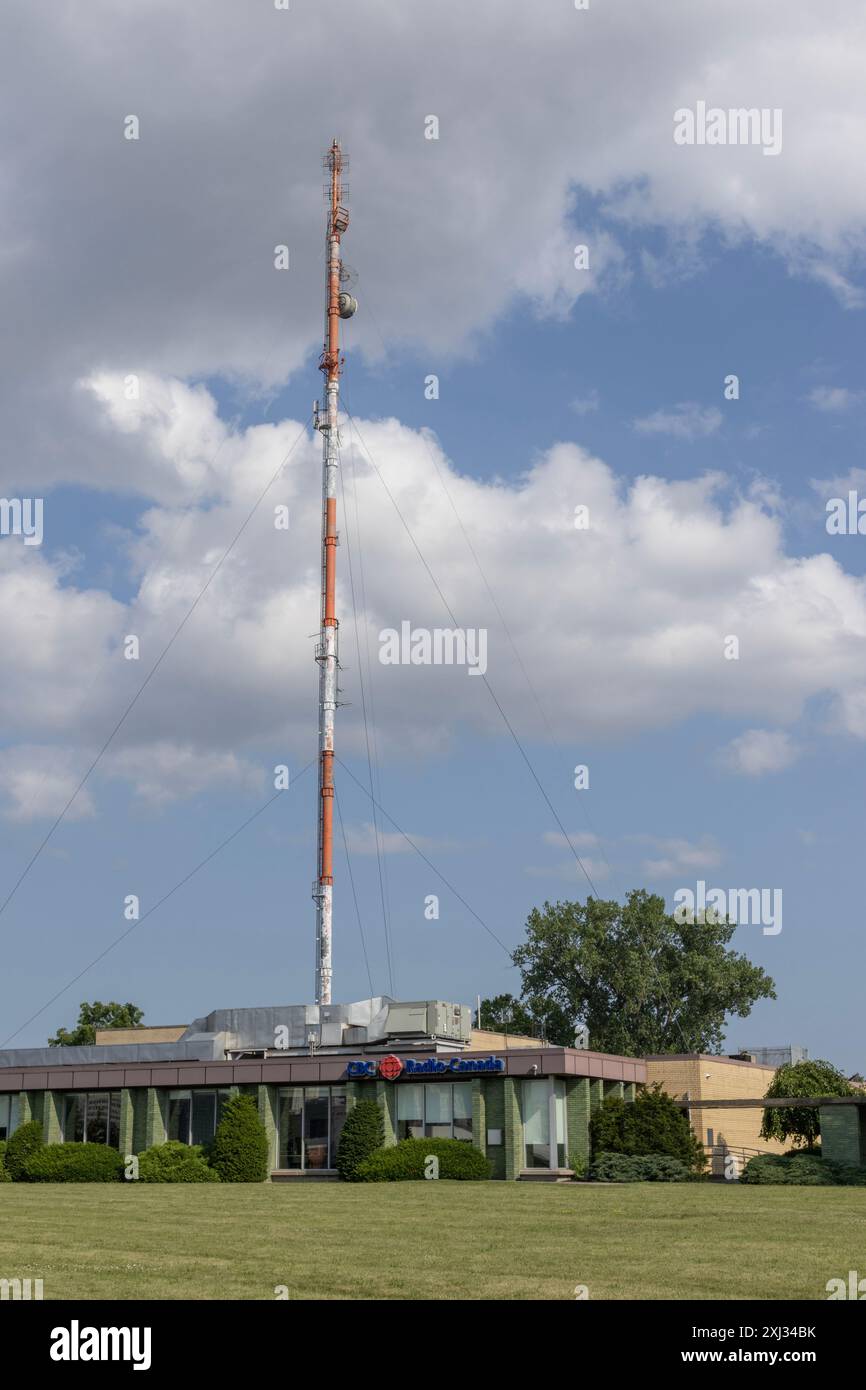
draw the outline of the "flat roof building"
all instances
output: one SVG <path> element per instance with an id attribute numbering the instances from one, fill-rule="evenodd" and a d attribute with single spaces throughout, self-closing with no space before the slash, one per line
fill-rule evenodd
<path id="1" fill-rule="evenodd" d="M 337 1144 L 347 1112 L 360 1098 L 376 1098 L 384 1114 L 386 1144 L 407 1137 L 449 1137 L 471 1143 L 488 1156 L 495 1179 L 552 1178 L 569 1175 L 574 1158 L 589 1158 L 589 1116 L 608 1094 L 634 1097 L 635 1086 L 646 1081 L 646 1064 L 638 1059 L 552 1046 L 532 1039 L 472 1029 L 470 1006 L 431 1001 L 400 1001 L 379 997 L 344 1005 L 298 1005 L 214 1011 L 185 1028 L 145 1028 L 100 1032 L 94 1046 L 37 1048 L 0 1052 L 0 1139 L 31 1117 L 41 1121 L 47 1143 L 80 1141 L 108 1143 L 129 1155 L 169 1139 L 206 1144 L 213 1136 L 224 1100 L 237 1089 L 254 1096 L 271 1145 L 271 1176 L 279 1180 L 333 1177 Z"/>

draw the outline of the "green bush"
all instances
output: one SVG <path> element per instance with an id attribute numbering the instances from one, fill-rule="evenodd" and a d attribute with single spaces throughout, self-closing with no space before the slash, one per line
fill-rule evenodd
<path id="1" fill-rule="evenodd" d="M 753 1156 L 745 1166 L 740 1181 L 749 1184 L 773 1185 L 866 1186 L 866 1168 L 838 1164 L 823 1158 L 818 1154 L 802 1151 L 791 1155 L 764 1154 Z"/>
<path id="2" fill-rule="evenodd" d="M 24 1168 L 28 1160 L 43 1144 L 42 1124 L 37 1121 L 30 1121 L 18 1127 L 7 1141 L 4 1162 L 6 1170 L 13 1181 L 24 1181 Z"/>
<path id="3" fill-rule="evenodd" d="M 356 1180 L 367 1182 L 421 1180 L 425 1178 L 429 1157 L 434 1156 L 438 1161 L 438 1178 L 449 1180 L 488 1180 L 491 1175 L 490 1164 L 483 1154 L 466 1141 L 450 1139 L 413 1139 L 409 1138 L 389 1147 L 380 1149 L 360 1163 L 356 1171 Z"/>
<path id="4" fill-rule="evenodd" d="M 87 1143 L 62 1143 L 42 1146 L 30 1155 L 24 1166 L 22 1180 L 29 1182 L 69 1182 L 90 1183 L 119 1181 L 124 1162 L 118 1151 L 108 1145 Z"/>
<path id="5" fill-rule="evenodd" d="M 5 1167 L 4 1159 L 6 1147 L 6 1140 L 0 1141 L 0 1182 L 11 1181 L 11 1178 Z"/>
<path id="6" fill-rule="evenodd" d="M 264 1182 L 269 1176 L 269 1144 L 264 1125 L 260 1119 L 255 1101 L 248 1094 L 234 1094 L 226 1101 L 209 1154 L 209 1161 L 223 1182 L 243 1183 Z"/>
<path id="7" fill-rule="evenodd" d="M 616 1153 L 633 1156 L 648 1155 L 666 1155 L 677 1159 L 694 1172 L 701 1172 L 706 1162 L 703 1147 L 691 1129 L 688 1118 L 676 1101 L 656 1083 L 651 1087 L 639 1090 L 633 1103 L 616 1096 L 607 1097 L 593 1116 L 590 1123 L 591 1152 L 594 1160 L 604 1153 Z"/>
<path id="8" fill-rule="evenodd" d="M 589 1166 L 588 1161 L 584 1156 L 577 1154 L 572 1154 L 569 1158 L 569 1165 L 576 1179 L 584 1179 L 587 1175 Z"/>
<path id="9" fill-rule="evenodd" d="M 382 1110 L 374 1100 L 360 1100 L 347 1114 L 337 1146 L 336 1165 L 340 1178 L 344 1181 L 358 1181 L 358 1167 L 384 1144 L 384 1120 Z"/>
<path id="10" fill-rule="evenodd" d="M 195 1183 L 220 1181 L 220 1175 L 209 1166 L 203 1155 L 201 1146 L 191 1146 L 174 1140 L 144 1150 L 138 1157 L 138 1181 L 146 1183 Z"/>
<path id="11" fill-rule="evenodd" d="M 630 1155 L 619 1153 L 602 1153 L 593 1161 L 590 1172 L 592 1179 L 596 1181 L 623 1183 L 649 1181 L 683 1182 L 694 1181 L 695 1172 L 679 1160 L 667 1155 Z"/>

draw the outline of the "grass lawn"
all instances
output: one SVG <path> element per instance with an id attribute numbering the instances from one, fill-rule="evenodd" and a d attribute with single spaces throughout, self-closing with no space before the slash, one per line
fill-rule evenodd
<path id="1" fill-rule="evenodd" d="M 42 1277 L 46 1299 L 273 1299 L 275 1286 L 287 1285 L 290 1299 L 573 1299 L 576 1284 L 587 1285 L 591 1299 L 824 1299 L 826 1280 L 866 1266 L 866 1205 L 859 1189 L 743 1187 L 731 1184 L 587 1186 L 429 1182 L 372 1185 L 25 1185 L 0 1185 L 0 1277 Z"/>

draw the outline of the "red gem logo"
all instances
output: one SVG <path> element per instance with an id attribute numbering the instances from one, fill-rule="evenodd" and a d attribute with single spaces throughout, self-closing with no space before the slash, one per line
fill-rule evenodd
<path id="1" fill-rule="evenodd" d="M 379 1074 L 387 1080 L 394 1080 L 401 1075 L 404 1065 L 400 1058 L 392 1054 L 384 1057 L 379 1064 Z"/>

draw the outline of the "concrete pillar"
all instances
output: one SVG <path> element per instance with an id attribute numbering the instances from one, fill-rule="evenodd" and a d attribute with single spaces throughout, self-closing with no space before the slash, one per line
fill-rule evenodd
<path id="1" fill-rule="evenodd" d="M 19 1127 L 35 1118 L 32 1107 L 31 1100 L 31 1093 L 22 1090 L 18 1095 L 17 1102 L 17 1119 L 16 1126 Z"/>
<path id="2" fill-rule="evenodd" d="M 637 1085 L 633 1082 L 628 1083 L 624 1083 L 624 1098 L 627 1103 L 633 1103 L 636 1099 Z"/>
<path id="3" fill-rule="evenodd" d="M 47 1090 L 43 1094 L 43 1139 L 46 1144 L 58 1144 L 63 1142 L 63 1134 L 62 1130 L 63 1116 L 64 1093 Z"/>
<path id="4" fill-rule="evenodd" d="M 517 1180 L 524 1163 L 523 1127 L 519 1104 L 519 1096 L 515 1079 L 507 1076 L 504 1079 L 504 1130 L 505 1152 L 505 1176 L 507 1180 Z"/>

